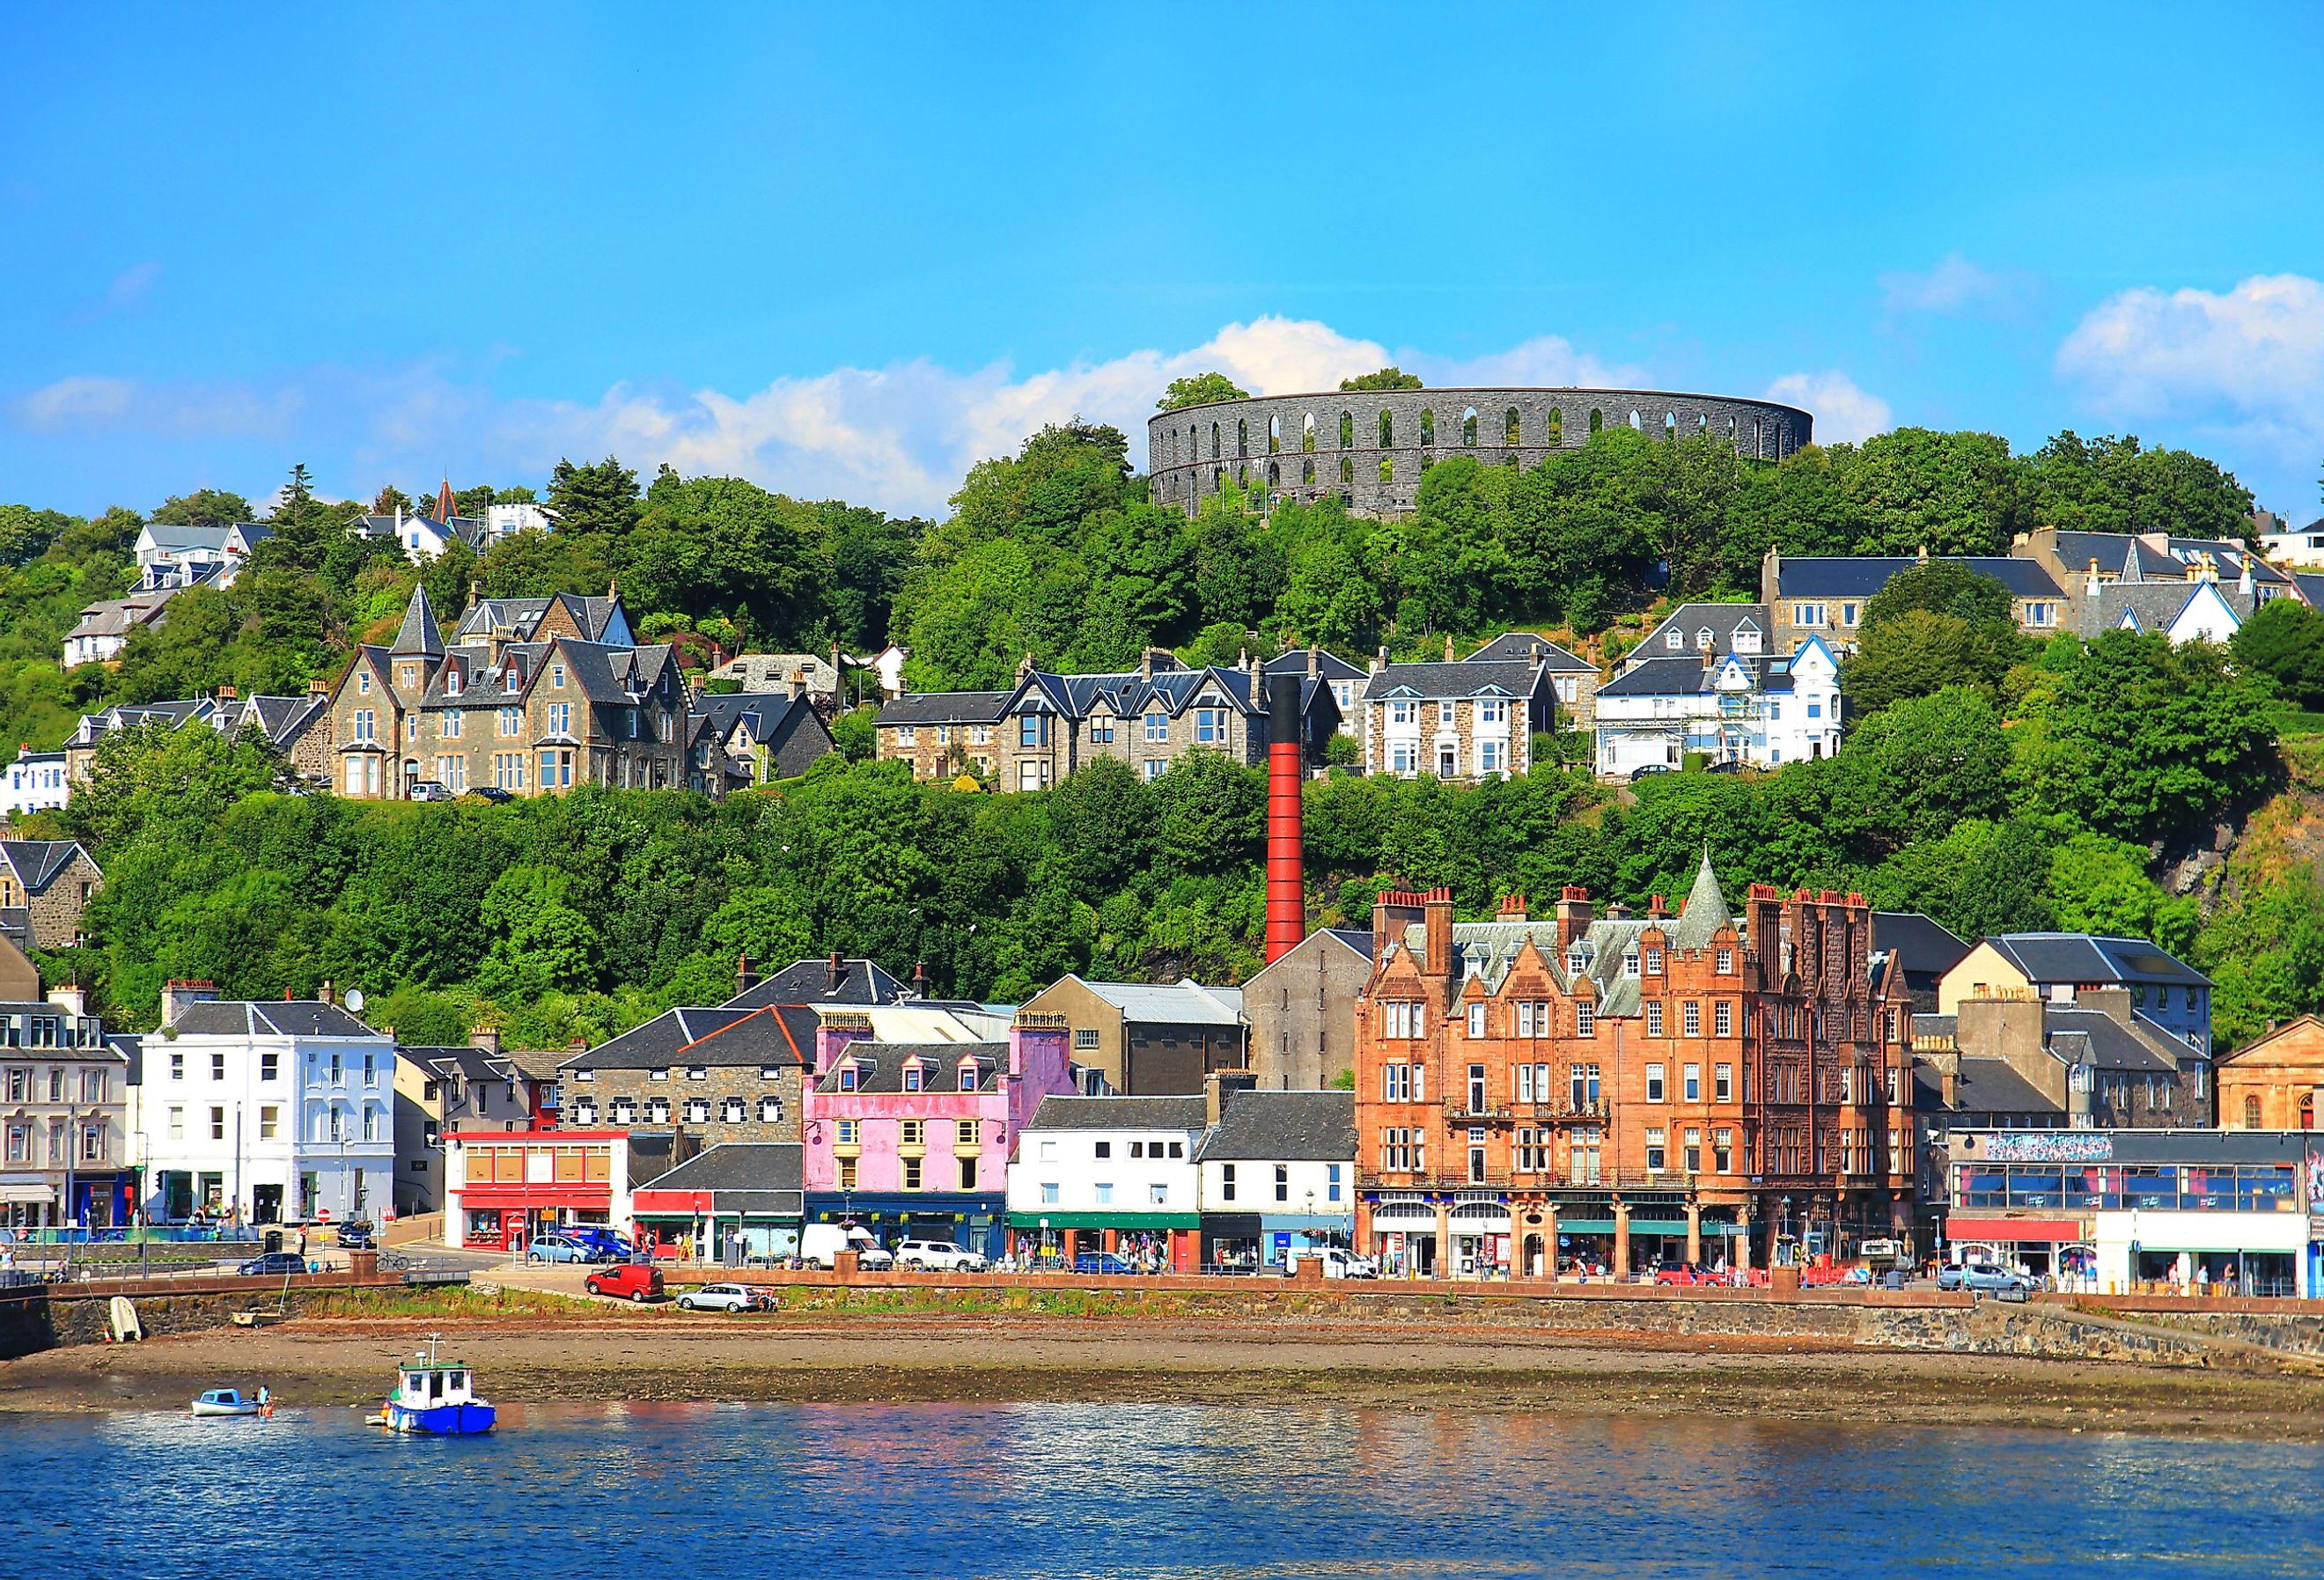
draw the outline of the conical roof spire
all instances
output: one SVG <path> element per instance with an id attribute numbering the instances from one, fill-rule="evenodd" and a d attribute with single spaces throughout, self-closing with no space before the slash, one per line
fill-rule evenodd
<path id="1" fill-rule="evenodd" d="M 1699 947 L 1708 943 L 1711 937 L 1733 921 L 1714 872 L 1706 840 L 1700 869 L 1681 912 L 1681 920 L 1674 941 L 1683 947 Z"/>
<path id="2" fill-rule="evenodd" d="M 440 522 L 451 521 L 457 514 L 455 496 L 447 476 L 440 484 L 436 504 L 436 519 Z"/>
<path id="3" fill-rule="evenodd" d="M 445 651 L 436 619 L 423 584 L 416 585 L 391 652 L 395 656 L 412 655 L 441 658 Z"/>

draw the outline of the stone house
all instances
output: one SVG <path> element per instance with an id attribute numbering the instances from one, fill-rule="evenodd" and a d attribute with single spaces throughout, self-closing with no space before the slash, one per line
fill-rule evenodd
<path id="1" fill-rule="evenodd" d="M 2026 992 L 2055 1004 L 2070 1004 L 2085 994 L 2117 988 L 2126 991 L 2133 1018 L 2203 1057 L 2211 1051 L 2209 979 L 2149 940 L 2069 933 L 2031 933 L 1989 936 L 1971 949 L 1940 980 L 1938 1012 L 1955 1014 L 1964 1000 Z"/>
<path id="2" fill-rule="evenodd" d="M 327 778 L 332 770 L 328 682 L 316 681 L 306 696 L 238 695 L 233 687 L 220 687 L 215 696 L 111 707 L 99 714 L 83 715 L 65 750 L 69 782 L 86 783 L 104 739 L 118 731 L 152 724 L 173 729 L 202 725 L 232 737 L 252 729 L 302 776 L 314 781 Z"/>
<path id="3" fill-rule="evenodd" d="M 1202 1092 L 1209 1074 L 1248 1069 L 1249 1049 L 1241 989 L 1204 986 L 1187 979 L 1174 984 L 1090 982 L 1070 974 L 1025 1002 L 1019 1017 L 1040 1013 L 1059 1015 L 1071 1032 L 1071 1058 L 1097 1073 L 1108 1088 L 1126 1095 L 1146 1096 Z"/>
<path id="4" fill-rule="evenodd" d="M 1554 681 L 1544 655 L 1510 661 L 1452 661 L 1449 642 L 1446 662 L 1390 664 L 1384 649 L 1374 662 L 1362 696 L 1364 770 L 1409 779 L 1426 772 L 1444 781 L 1470 782 L 1530 772 L 1534 735 L 1552 728 L 1555 708 Z"/>
<path id="5" fill-rule="evenodd" d="M 816 1010 L 801 1005 L 774 1005 L 758 1009 L 676 1008 L 594 1049 L 576 1051 L 559 1064 L 560 1122 L 582 1129 L 646 1130 L 676 1136 L 675 1161 L 718 1141 L 799 1141 L 804 1072 L 812 1067 L 818 1022 Z"/>
<path id="6" fill-rule="evenodd" d="M 12 1227 L 43 1227 L 72 1223 L 97 1228 L 125 1224 L 134 1207 L 134 1157 L 128 1116 L 130 1069 L 124 1054 L 110 1043 L 97 1017 L 86 1013 L 78 990 L 60 989 L 47 1003 L 39 999 L 37 978 L 28 997 L 18 996 L 19 984 L 0 984 L 8 1002 L 0 1002 L 0 1223 Z"/>
<path id="7" fill-rule="evenodd" d="M 690 701 L 687 778 L 689 787 L 715 796 L 798 776 L 818 758 L 835 750 L 833 739 L 823 717 L 803 693 L 761 693 L 696 694 Z"/>
<path id="8" fill-rule="evenodd" d="M 1899 572 L 1927 563 L 1929 556 L 1785 556 L 1770 549 L 1762 561 L 1759 602 L 1769 611 L 1774 652 L 1788 655 L 1812 637 L 1820 637 L 1835 654 L 1854 651 L 1865 605 Z M 2006 584 L 2011 595 L 2013 617 L 2021 633 L 2043 638 L 2068 628 L 2064 586 L 2037 559 L 2015 556 L 1945 556 Z"/>
<path id="9" fill-rule="evenodd" d="M 2310 1013 L 2270 1028 L 2263 1036 L 2218 1058 L 2217 1066 L 2217 1113 L 2222 1129 L 2318 1131 L 2319 1109 L 2324 1109 L 2324 1021 Z"/>
<path id="10" fill-rule="evenodd" d="M 1562 646 L 1530 632 L 1508 632 L 1480 647 L 1464 658 L 1463 662 L 1524 662 L 1538 658 L 1551 677 L 1555 703 L 1570 727 L 1586 731 L 1594 727 L 1595 698 L 1600 677 L 1597 667 Z"/>
<path id="11" fill-rule="evenodd" d="M 86 942 L 83 914 L 89 901 L 104 884 L 104 876 L 94 859 L 78 841 L 0 840 L 0 933 L 23 950 L 64 948 Z"/>
<path id="12" fill-rule="evenodd" d="M 1373 934 L 1367 929 L 1320 929 L 1248 979 L 1240 991 L 1247 1027 L 1250 1066 L 1259 1090 L 1314 1090 L 1331 1087 L 1352 1075 L 1355 1049 L 1355 1004 L 1373 970 Z"/>
<path id="13" fill-rule="evenodd" d="M 688 696 L 670 646 L 632 644 L 617 596 L 480 601 L 466 611 L 448 648 L 440 636 L 424 589 L 416 587 L 395 641 L 390 647 L 363 646 L 333 689 L 330 707 L 339 793 L 357 799 L 409 799 L 413 786 L 429 781 L 455 793 L 492 787 L 515 796 L 560 793 L 581 782 L 626 788 L 670 788 L 687 783 L 686 744 L 691 732 Z"/>

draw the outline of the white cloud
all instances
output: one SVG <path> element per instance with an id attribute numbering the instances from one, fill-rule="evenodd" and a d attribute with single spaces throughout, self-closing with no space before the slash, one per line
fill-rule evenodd
<path id="1" fill-rule="evenodd" d="M 2182 427 L 2189 441 L 2234 467 L 2245 482 L 2280 497 L 2307 493 L 2316 456 L 2324 450 L 2324 282 L 2296 274 L 2248 277 L 2226 292 L 2143 287 L 2120 291 L 2089 312 L 2061 343 L 2054 364 L 2060 375 L 2080 385 L 2095 406 L 2108 417 L 2170 422 Z"/>
<path id="2" fill-rule="evenodd" d="M 1882 274 L 1878 280 L 1886 312 L 1892 317 L 1913 313 L 1953 314 L 1974 310 L 2002 310 L 2015 305 L 2030 291 L 2033 282 L 2022 273 L 1991 271 L 1979 266 L 1957 253 L 1950 253 L 1927 272 L 1894 272 Z"/>
<path id="3" fill-rule="evenodd" d="M 289 388 L 267 395 L 235 383 L 153 385 L 129 379 L 100 375 L 72 375 L 37 389 L 11 402 L 7 410 L 19 426 L 41 433 L 97 431 L 141 432 L 182 438 L 265 437 L 281 433 L 301 402 L 299 393 Z"/>
<path id="4" fill-rule="evenodd" d="M 1819 373 L 1794 373 L 1778 377 L 1764 391 L 1764 398 L 1806 409 L 1814 419 L 1814 437 L 1819 443 L 1859 442 L 1893 426 L 1889 402 L 1859 388 L 1847 374 L 1835 369 Z"/>
<path id="5" fill-rule="evenodd" d="M 161 278 L 164 267 L 158 260 L 145 260 L 133 265 L 115 277 L 106 293 L 107 305 L 115 309 L 128 306 L 143 297 Z"/>

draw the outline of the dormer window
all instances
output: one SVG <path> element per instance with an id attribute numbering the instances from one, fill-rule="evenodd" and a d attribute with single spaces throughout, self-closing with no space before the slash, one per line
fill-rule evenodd
<path id="1" fill-rule="evenodd" d="M 517 668 L 512 665 L 504 673 L 504 690 L 509 693 L 514 693 L 520 689 L 520 674 Z"/>
<path id="2" fill-rule="evenodd" d="M 1713 642 L 1713 631 L 1707 626 L 1699 629 L 1696 633 L 1696 646 L 1698 651 L 1710 651 Z"/>
<path id="3" fill-rule="evenodd" d="M 447 667 L 445 673 L 446 694 L 450 697 L 456 697 L 462 694 L 464 688 L 463 671 L 456 665 Z"/>
<path id="4" fill-rule="evenodd" d="M 852 1092 L 857 1090 L 857 1067 L 853 1063 L 842 1065 L 838 1072 L 840 1091 Z"/>
<path id="5" fill-rule="evenodd" d="M 1579 977 L 1586 972 L 1588 961 L 1584 951 L 1578 947 L 1568 949 L 1565 958 L 1566 968 L 1569 977 Z"/>
<path id="6" fill-rule="evenodd" d="M 1633 947 L 1625 950 L 1622 958 L 1622 974 L 1625 978 L 1633 979 L 1638 978 L 1641 974 L 1639 951 Z"/>
<path id="7" fill-rule="evenodd" d="M 902 1089 L 908 1092 L 919 1092 L 922 1088 L 922 1067 L 917 1064 L 906 1065 L 902 1071 Z"/>
<path id="8" fill-rule="evenodd" d="M 1683 651 L 1684 644 L 1684 633 L 1680 629 L 1674 627 L 1666 634 L 1666 645 L 1668 649 L 1674 651 Z"/>
<path id="9" fill-rule="evenodd" d="M 973 1062 L 964 1062 L 958 1069 L 958 1089 L 964 1092 L 973 1092 L 979 1085 L 979 1068 Z"/>

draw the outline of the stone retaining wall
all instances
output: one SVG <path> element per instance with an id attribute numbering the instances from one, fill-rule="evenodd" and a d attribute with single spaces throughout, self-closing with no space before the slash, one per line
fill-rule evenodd
<path id="1" fill-rule="evenodd" d="M 124 1295 L 134 1302 L 143 1331 L 150 1337 L 226 1326 L 235 1312 L 254 1308 L 298 1314 L 302 1296 L 364 1288 L 403 1288 L 400 1274 L 359 1279 L 342 1272 L 290 1277 L 287 1294 L 283 1279 L 97 1280 L 17 1291 L 0 1291 L 0 1360 L 14 1359 L 52 1348 L 107 1342 L 110 1299 Z"/>

